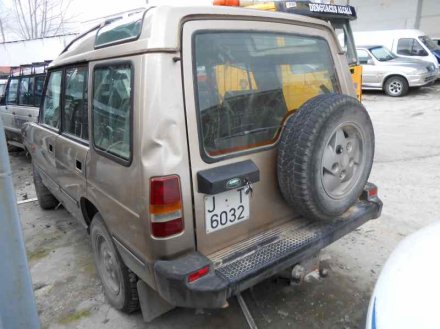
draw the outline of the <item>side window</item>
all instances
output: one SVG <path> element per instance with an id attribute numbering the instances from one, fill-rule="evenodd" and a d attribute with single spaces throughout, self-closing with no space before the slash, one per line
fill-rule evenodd
<path id="1" fill-rule="evenodd" d="M 366 50 L 359 49 L 358 48 L 357 53 L 359 59 L 359 63 L 362 64 L 368 64 L 368 60 L 371 58 Z"/>
<path id="2" fill-rule="evenodd" d="M 131 129 L 132 79 L 132 68 L 130 64 L 122 64 L 118 65 L 100 66 L 94 69 L 93 98 L 92 108 L 93 122 L 93 140 L 96 148 L 111 155 L 116 156 L 128 162 L 131 158 Z"/>
<path id="3" fill-rule="evenodd" d="M 43 104 L 42 111 L 41 122 L 55 128 L 59 128 L 60 124 L 61 87 L 62 75 L 62 70 L 58 71 L 54 71 L 49 73 L 47 86 Z"/>
<path id="4" fill-rule="evenodd" d="M 18 87 L 19 79 L 17 78 L 11 78 L 9 82 L 9 84 L 7 94 L 7 104 L 16 104 L 17 102 Z"/>
<path id="5" fill-rule="evenodd" d="M 63 126 L 63 131 L 83 139 L 88 139 L 88 128 L 87 105 L 87 67 L 78 67 L 74 68 L 66 68 L 64 99 Z"/>
<path id="6" fill-rule="evenodd" d="M 34 77 L 22 77 L 19 84 L 18 103 L 20 105 L 33 105 L 33 95 L 34 81 Z"/>
<path id="7" fill-rule="evenodd" d="M 416 39 L 412 38 L 402 38 L 398 40 L 397 50 L 397 54 L 409 56 L 428 56 L 428 54 L 425 50 Z"/>
<path id="8" fill-rule="evenodd" d="M 44 79 L 46 77 L 42 76 L 36 76 L 35 79 L 34 98 L 34 105 L 37 107 L 39 107 L 41 103 L 42 93 L 43 93 Z"/>

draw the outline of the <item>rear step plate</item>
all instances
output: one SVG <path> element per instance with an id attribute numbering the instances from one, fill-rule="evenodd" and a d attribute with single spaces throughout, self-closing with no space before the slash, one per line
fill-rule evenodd
<path id="1" fill-rule="evenodd" d="M 216 273 L 240 290 L 244 290 L 248 285 L 248 281 L 243 285 L 239 284 L 247 279 L 255 278 L 261 273 L 264 277 L 268 277 L 287 267 L 295 264 L 308 256 L 310 256 L 358 227 L 370 219 L 377 217 L 380 212 L 381 205 L 371 202 L 363 201 L 350 208 L 340 219 L 330 222 L 315 222 L 306 220 L 302 218 L 296 219 L 273 229 L 260 234 L 249 240 L 244 241 L 208 256 L 214 265 Z"/>

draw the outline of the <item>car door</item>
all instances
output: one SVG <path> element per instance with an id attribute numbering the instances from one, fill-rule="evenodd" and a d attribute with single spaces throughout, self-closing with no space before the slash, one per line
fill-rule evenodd
<path id="1" fill-rule="evenodd" d="M 58 172 L 56 161 L 56 155 L 58 151 L 56 149 L 56 144 L 61 125 L 61 98 L 62 76 L 63 72 L 62 69 L 54 69 L 48 73 L 48 78 L 44 94 L 44 98 L 39 119 L 39 129 L 34 129 L 33 132 L 32 140 L 35 145 L 35 151 L 33 154 L 33 162 L 37 167 L 42 177 L 44 183 L 56 197 L 60 199 L 59 183 L 57 178 Z"/>
<path id="2" fill-rule="evenodd" d="M 429 52 L 425 48 L 420 42 L 420 41 L 414 38 L 399 38 L 397 42 L 397 47 L 396 52 L 399 56 L 419 59 L 424 60 L 429 60 Z"/>
<path id="3" fill-rule="evenodd" d="M 17 105 L 18 97 L 18 93 L 19 77 L 11 77 L 8 81 L 6 89 L 6 93 L 5 104 L 3 108 L 2 106 L 1 118 L 3 121 L 4 126 L 6 130 L 14 131 L 15 133 L 14 115 Z"/>
<path id="4" fill-rule="evenodd" d="M 91 125 L 91 145 L 87 162 L 87 194 L 101 213 L 108 228 L 114 237 L 123 245 L 135 253 L 146 248 L 145 229 L 144 223 L 139 219 L 144 211 L 143 202 L 139 197 L 142 193 L 140 178 L 141 172 L 139 149 L 141 141 L 137 137 L 141 128 L 140 113 L 146 106 L 142 101 L 143 92 L 141 85 L 143 71 L 141 56 L 133 56 L 123 58 L 113 59 L 90 63 L 90 84 L 91 111 L 90 115 Z"/>
<path id="5" fill-rule="evenodd" d="M 57 178 L 65 207 L 77 218 L 82 218 L 80 208 L 80 197 L 86 193 L 86 159 L 89 148 L 88 143 L 88 90 L 87 86 L 88 82 L 88 69 L 87 65 L 65 67 L 63 74 L 64 79 L 62 95 L 61 118 L 61 132 L 56 141 L 56 156 Z"/>
<path id="6" fill-rule="evenodd" d="M 209 21 L 191 21 L 184 24 L 183 31 L 183 66 L 185 101 L 192 181 L 197 247 L 200 252 L 209 254 L 291 220 L 297 216 L 294 209 L 288 206 L 280 194 L 277 177 L 277 143 L 283 123 L 306 100 L 321 93 L 338 92 L 341 86 L 335 71 L 341 69 L 331 55 L 337 53 L 334 43 L 326 41 L 333 37 L 330 30 L 317 29 L 292 25 L 263 22 L 247 22 L 239 21 L 215 20 Z M 306 96 L 297 90 L 315 91 Z"/>
<path id="7" fill-rule="evenodd" d="M 375 68 L 375 62 L 372 57 L 367 50 L 363 49 L 357 49 L 357 52 L 360 64 L 362 65 L 362 87 L 372 87 L 376 86 L 380 84 L 379 78 L 377 72 L 377 68 Z"/>
<path id="8" fill-rule="evenodd" d="M 35 85 L 35 78 L 32 74 L 32 76 L 25 76 L 21 77 L 18 90 L 18 105 L 13 112 L 15 128 L 20 132 L 24 123 L 31 121 L 31 122 L 35 122 L 38 117 L 38 108 L 35 107 L 34 89 Z"/>

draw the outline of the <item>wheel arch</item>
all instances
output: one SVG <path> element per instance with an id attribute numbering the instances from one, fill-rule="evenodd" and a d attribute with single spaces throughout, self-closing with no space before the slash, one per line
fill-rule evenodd
<path id="1" fill-rule="evenodd" d="M 90 231 L 90 225 L 94 216 L 98 213 L 100 212 L 93 202 L 88 199 L 84 197 L 83 196 L 80 200 L 80 204 L 81 210 L 85 223 L 86 223 L 88 232 Z"/>
<path id="2" fill-rule="evenodd" d="M 383 91 L 385 89 L 385 85 L 388 79 L 389 79 L 393 77 L 398 77 L 403 78 L 407 83 L 409 87 L 409 83 L 407 78 L 403 75 L 399 73 L 391 73 L 385 76 L 384 77 L 382 83 L 382 89 Z"/>

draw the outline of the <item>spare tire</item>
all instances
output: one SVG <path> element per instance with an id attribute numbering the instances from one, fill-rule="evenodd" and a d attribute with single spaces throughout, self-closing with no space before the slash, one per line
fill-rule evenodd
<path id="1" fill-rule="evenodd" d="M 329 220 L 334 219 L 341 215 L 356 202 L 362 192 L 371 171 L 374 153 L 374 132 L 370 118 L 364 106 L 356 99 L 349 96 L 337 94 L 324 94 L 311 99 L 301 106 L 297 112 L 289 118 L 285 125 L 280 139 L 277 164 L 278 180 L 281 192 L 287 203 L 307 218 L 318 220 Z"/>

